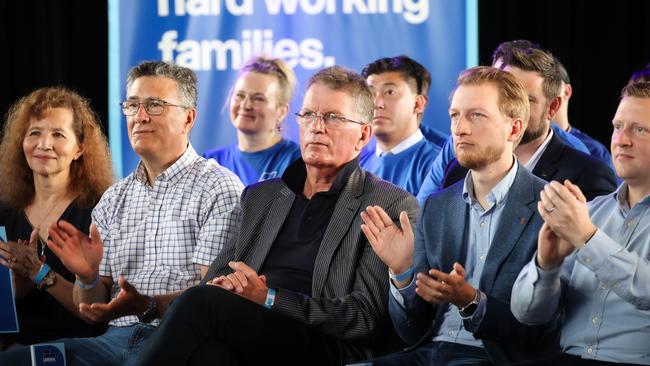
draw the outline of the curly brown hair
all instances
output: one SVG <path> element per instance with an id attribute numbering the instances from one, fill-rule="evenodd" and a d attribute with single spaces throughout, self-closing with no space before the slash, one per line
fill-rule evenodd
<path id="1" fill-rule="evenodd" d="M 71 164 L 69 190 L 77 195 L 76 203 L 82 207 L 91 207 L 97 202 L 103 193 L 113 182 L 113 173 L 107 140 L 101 129 L 98 116 L 92 109 L 87 99 L 73 91 L 62 87 L 47 87 L 36 90 L 14 103 L 8 111 L 0 145 L 0 154 L 3 158 L 3 162 L 0 166 L 0 201 L 8 208 L 22 210 L 33 201 L 35 193 L 33 173 L 28 164 L 22 148 L 23 141 L 32 119 L 42 118 L 45 111 L 54 108 L 66 108 L 73 112 L 73 130 L 79 143 L 83 148 L 83 154 Z"/>

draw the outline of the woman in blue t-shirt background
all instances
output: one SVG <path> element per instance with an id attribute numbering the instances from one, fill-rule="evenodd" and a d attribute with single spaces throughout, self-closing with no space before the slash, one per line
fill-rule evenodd
<path id="1" fill-rule="evenodd" d="M 208 151 L 202 155 L 206 158 L 213 158 L 220 164 L 234 172 L 246 186 L 263 180 L 280 177 L 288 165 L 300 157 L 299 145 L 281 136 L 282 124 L 289 111 L 289 105 L 296 83 L 296 78 L 291 68 L 281 59 L 258 56 L 250 60 L 241 68 L 230 94 L 229 114 L 231 122 L 237 130 L 238 143 L 221 148 Z"/>

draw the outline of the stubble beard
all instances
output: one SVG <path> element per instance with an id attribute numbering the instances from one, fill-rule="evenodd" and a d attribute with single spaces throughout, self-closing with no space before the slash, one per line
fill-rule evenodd
<path id="1" fill-rule="evenodd" d="M 537 139 L 548 131 L 549 125 L 548 127 L 549 122 L 543 119 L 538 122 L 538 128 L 532 131 L 530 127 L 526 129 L 519 144 L 522 145 L 529 143 Z M 530 123 L 528 127 L 532 126 Z"/>
<path id="2" fill-rule="evenodd" d="M 463 152 L 455 151 L 457 159 L 460 165 L 467 169 L 479 170 L 497 161 L 500 157 L 505 149 L 504 146 L 491 145 L 484 148 L 479 148 L 477 152 Z"/>

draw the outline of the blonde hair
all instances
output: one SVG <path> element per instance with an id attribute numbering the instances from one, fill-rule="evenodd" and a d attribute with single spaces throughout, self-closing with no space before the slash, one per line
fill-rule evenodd
<path id="1" fill-rule="evenodd" d="M 77 203 L 83 207 L 89 207 L 95 204 L 113 181 L 113 176 L 107 140 L 101 129 L 98 118 L 86 99 L 73 91 L 62 87 L 48 87 L 35 90 L 12 105 L 7 115 L 0 145 L 0 155 L 4 160 L 0 167 L 0 200 L 6 207 L 21 210 L 31 203 L 35 193 L 33 173 L 26 161 L 22 146 L 23 141 L 32 119 L 41 119 L 47 110 L 54 108 L 66 108 L 73 113 L 73 123 L 72 127 L 79 144 L 83 146 L 83 154 L 70 167 L 69 190 L 77 195 Z"/>
<path id="2" fill-rule="evenodd" d="M 278 81 L 280 88 L 279 87 L 278 105 L 289 104 L 292 97 L 297 82 L 296 77 L 293 71 L 282 59 L 276 58 L 271 58 L 263 56 L 257 56 L 248 61 L 245 65 L 241 67 L 238 77 L 241 77 L 243 74 L 251 72 L 262 74 L 275 76 Z"/>
<path id="3" fill-rule="evenodd" d="M 492 67 L 484 66 L 480 66 L 465 70 L 460 75 L 457 81 L 457 87 L 464 85 L 481 85 L 487 83 L 491 83 L 495 85 L 499 93 L 498 97 L 499 109 L 502 114 L 510 118 L 519 118 L 523 120 L 524 124 L 523 129 L 525 130 L 527 122 L 529 118 L 530 108 L 527 94 L 521 85 L 511 73 Z"/>

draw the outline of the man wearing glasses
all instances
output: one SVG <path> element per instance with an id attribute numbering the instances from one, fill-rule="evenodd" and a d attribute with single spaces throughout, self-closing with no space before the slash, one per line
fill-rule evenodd
<path id="1" fill-rule="evenodd" d="M 142 160 L 134 172 L 108 189 L 92 213 L 91 237 L 86 236 L 70 224 L 62 221 L 50 228 L 49 247 L 77 277 L 73 291 L 74 301 L 88 322 L 111 322 L 106 333 L 96 338 L 63 339 L 68 365 L 123 365 L 133 363 L 143 342 L 156 328 L 160 315 L 164 313 L 170 301 L 190 286 L 196 285 L 207 271 L 209 265 L 232 235 L 240 213 L 237 202 L 243 186 L 236 176 L 216 163 L 200 157 L 189 143 L 188 137 L 196 118 L 196 76 L 190 69 L 161 62 L 145 62 L 130 70 L 127 81 L 127 100 L 121 104 L 126 117 L 130 144 Z M 29 347 L 0 354 L 0 365 L 31 365 Z"/>
<path id="2" fill-rule="evenodd" d="M 354 72 L 335 66 L 320 71 L 310 78 L 301 111 L 296 114 L 300 130 L 301 159 L 290 165 L 281 178 L 264 181 L 246 188 L 241 198 L 242 216 L 235 238 L 227 244 L 212 264 L 204 280 L 205 285 L 191 288 L 173 303 L 160 328 L 144 347 L 137 364 L 150 365 L 221 364 L 340 364 L 344 361 L 368 357 L 373 347 L 384 340 L 388 325 L 386 267 L 374 253 L 361 231 L 360 212 L 369 205 L 383 205 L 391 219 L 397 221 L 401 210 L 414 221 L 418 211 L 416 199 L 405 191 L 362 170 L 358 163 L 358 154 L 372 136 L 373 96 L 365 80 Z"/>

